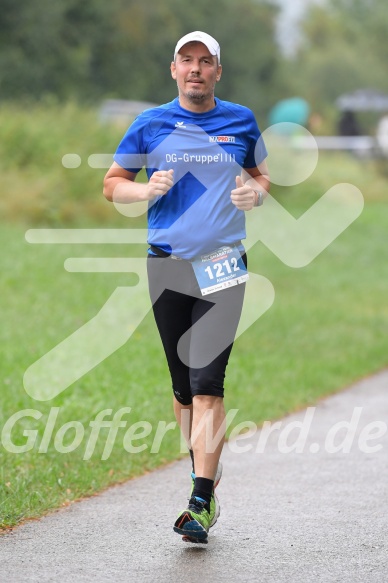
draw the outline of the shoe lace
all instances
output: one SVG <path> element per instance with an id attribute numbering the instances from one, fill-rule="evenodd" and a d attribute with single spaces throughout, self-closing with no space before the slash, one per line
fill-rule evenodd
<path id="1" fill-rule="evenodd" d="M 191 497 L 189 501 L 188 509 L 197 513 L 198 514 L 200 514 L 204 508 L 206 503 L 194 497 Z"/>

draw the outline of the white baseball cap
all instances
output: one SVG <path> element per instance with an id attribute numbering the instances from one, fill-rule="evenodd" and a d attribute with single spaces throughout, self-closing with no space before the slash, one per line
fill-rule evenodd
<path id="1" fill-rule="evenodd" d="M 182 47 L 186 44 L 190 42 L 200 42 L 204 44 L 208 49 L 211 55 L 217 56 L 219 64 L 220 60 L 220 45 L 213 37 L 206 33 L 201 31 L 194 31 L 183 36 L 177 43 L 174 53 L 174 61 L 177 54 Z"/>

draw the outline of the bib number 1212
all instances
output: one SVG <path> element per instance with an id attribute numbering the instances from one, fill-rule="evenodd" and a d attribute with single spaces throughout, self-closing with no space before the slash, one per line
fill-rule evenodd
<path id="1" fill-rule="evenodd" d="M 221 263 L 219 262 L 212 265 L 208 265 L 204 270 L 208 275 L 210 280 L 214 280 L 214 277 L 218 278 L 236 272 L 240 271 L 236 257 L 231 257 L 230 261 L 227 259 Z"/>
<path id="2" fill-rule="evenodd" d="M 192 262 L 193 269 L 202 295 L 207 295 L 242 283 L 248 280 L 249 276 L 240 252 L 238 248 L 234 245 L 233 247 L 225 245 L 210 253 L 195 258 Z"/>

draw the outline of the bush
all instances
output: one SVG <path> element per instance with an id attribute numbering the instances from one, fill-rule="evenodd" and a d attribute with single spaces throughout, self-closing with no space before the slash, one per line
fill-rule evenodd
<path id="1" fill-rule="evenodd" d="M 88 164 L 88 157 L 94 153 L 113 153 L 126 128 L 115 125 L 103 125 L 98 119 L 97 110 L 73 103 L 61 104 L 46 101 L 40 104 L 24 105 L 3 104 L 0 108 L 0 122 L 2 129 L 2 139 L 0 145 L 0 168 L 2 176 L 2 185 L 0 201 L 1 217 L 9 221 L 21 221 L 29 224 L 59 226 L 94 220 L 105 222 L 117 219 L 118 214 L 114 207 L 106 202 L 102 194 L 102 182 L 106 169 L 93 169 Z M 82 163 L 76 168 L 65 168 L 62 162 L 63 156 L 70 153 L 79 155 Z"/>

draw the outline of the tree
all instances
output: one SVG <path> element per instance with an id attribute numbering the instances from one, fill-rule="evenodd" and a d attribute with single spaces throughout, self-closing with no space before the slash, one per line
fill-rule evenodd
<path id="1" fill-rule="evenodd" d="M 105 22 L 104 17 L 107 11 L 104 3 L 100 0 L 84 0 L 80 3 L 75 0 L 41 0 L 35 3 L 28 0 L 19 0 L 16 4 L 10 0 L 0 0 L 0 10 L 2 17 L 0 28 L 0 76 L 1 96 L 8 98 L 27 96 L 38 98 L 47 93 L 54 94 L 62 98 L 70 96 L 77 87 L 81 91 L 90 81 L 90 64 L 94 48 L 93 43 L 93 28 L 98 25 L 100 34 Z"/>
<path id="2" fill-rule="evenodd" d="M 224 73 L 222 81 L 217 88 L 220 97 L 244 103 L 259 113 L 267 111 L 280 94 L 278 73 L 281 58 L 274 39 L 274 21 L 277 10 L 265 0 L 198 0 L 191 2 L 184 0 L 110 0 L 109 4 L 102 0 L 40 0 L 36 2 L 29 0 L 0 0 L 0 11 L 2 18 L 0 25 L 0 70 L 1 98 L 19 98 L 27 96 L 38 99 L 46 93 L 53 94 L 63 100 L 73 96 L 79 99 L 98 100 L 105 96 L 161 102 L 172 99 L 176 92 L 168 72 L 175 43 L 182 35 L 192 30 L 205 30 L 217 38 L 221 45 Z"/>
<path id="3" fill-rule="evenodd" d="M 388 17 L 385 0 L 330 0 L 327 4 L 320 6 L 313 6 L 306 15 L 303 25 L 304 42 L 295 58 L 289 64 L 293 79 L 294 91 L 299 93 L 311 103 L 314 109 L 318 110 L 334 104 L 336 98 L 343 93 L 365 87 L 372 87 L 388 92 L 388 77 L 381 73 L 385 70 L 388 57 L 386 34 L 388 27 Z"/>

